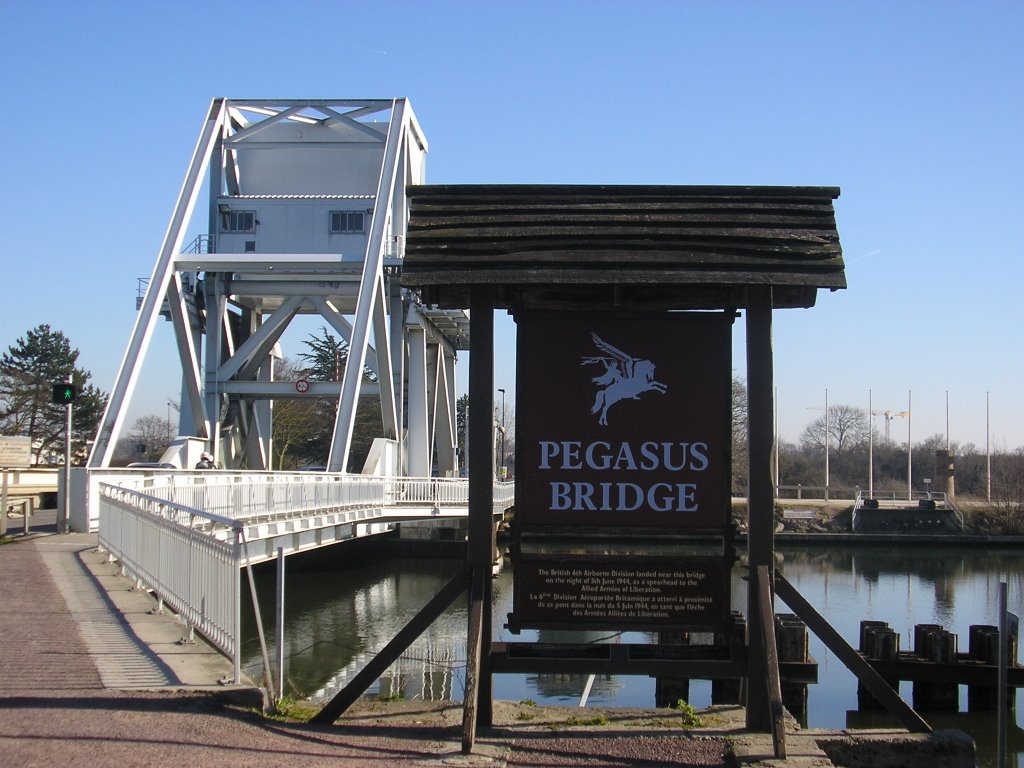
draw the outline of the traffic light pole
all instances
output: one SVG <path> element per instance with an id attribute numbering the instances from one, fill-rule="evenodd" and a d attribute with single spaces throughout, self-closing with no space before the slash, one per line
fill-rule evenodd
<path id="1" fill-rule="evenodd" d="M 57 522 L 58 533 L 69 534 L 70 504 L 70 477 L 73 410 L 73 401 L 68 401 L 65 405 L 66 412 L 65 429 L 64 469 L 63 478 L 63 499 Z M 73 378 L 70 373 L 67 378 L 68 385 L 73 382 Z"/>

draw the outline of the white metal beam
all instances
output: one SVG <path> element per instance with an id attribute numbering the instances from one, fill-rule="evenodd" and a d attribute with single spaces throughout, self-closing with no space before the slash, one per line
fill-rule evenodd
<path id="1" fill-rule="evenodd" d="M 252 368 L 257 368 L 264 363 L 264 359 L 295 316 L 303 301 L 303 297 L 290 297 L 253 332 L 238 349 L 236 353 L 218 368 L 217 376 L 222 381 L 227 381 L 240 372 L 246 364 L 256 360 L 256 365 Z M 243 378 L 250 378 L 256 371 L 252 370 Z"/>
<path id="2" fill-rule="evenodd" d="M 245 140 L 263 132 L 273 125 L 301 112 L 306 107 L 303 105 L 296 105 L 279 112 L 274 112 L 271 110 L 267 110 L 268 115 L 265 119 L 250 125 L 235 133 L 225 139 L 225 145 L 235 145 L 246 142 Z"/>
<path id="3" fill-rule="evenodd" d="M 384 437 L 391 439 L 396 439 L 399 427 L 397 417 L 391 365 L 392 360 L 390 351 L 392 340 L 390 336 L 387 314 L 388 310 L 386 278 L 377 281 L 378 296 L 375 302 L 372 315 L 374 340 L 377 348 L 381 351 L 376 357 L 377 366 L 375 369 L 380 387 L 380 399 Z"/>
<path id="4" fill-rule="evenodd" d="M 372 217 L 363 266 L 360 294 L 357 303 L 348 361 L 343 378 L 343 385 L 328 462 L 328 469 L 332 471 L 345 471 L 351 446 L 352 428 L 355 420 L 357 399 L 368 345 L 373 307 L 378 295 L 377 282 L 383 279 L 382 268 L 385 245 L 385 234 L 393 198 L 399 156 L 405 134 L 405 99 L 394 101 L 376 197 L 377 204 Z"/>
<path id="5" fill-rule="evenodd" d="M 141 369 L 141 363 L 148 348 L 174 266 L 173 256 L 180 252 L 185 232 L 185 224 L 191 216 L 220 128 L 223 124 L 225 112 L 225 100 L 217 97 L 212 102 L 198 139 L 152 274 L 142 306 L 137 315 L 130 340 L 112 389 L 89 460 L 89 467 L 108 467 L 124 421 L 128 405 Z"/>
<path id="6" fill-rule="evenodd" d="M 407 471 L 411 477 L 430 477 L 428 458 L 430 451 L 427 376 L 427 344 L 423 329 L 418 327 L 408 327 L 407 332 L 409 354 L 408 369 L 408 424 L 407 447 L 408 462 Z"/>
<path id="7" fill-rule="evenodd" d="M 208 438 L 210 434 L 210 423 L 204 416 L 202 397 L 201 366 L 199 360 L 199 351 L 195 342 L 195 336 L 181 289 L 180 273 L 175 271 L 169 284 L 167 299 L 182 370 L 183 397 L 187 397 L 189 407 L 188 412 L 193 415 L 192 433 L 199 437 Z"/>
<path id="8" fill-rule="evenodd" d="M 351 324 L 331 303 L 318 296 L 309 296 L 308 299 L 320 314 L 349 345 L 351 356 L 351 347 L 353 335 L 353 328 Z M 365 366 L 379 376 L 377 352 L 372 345 L 368 345 Z"/>

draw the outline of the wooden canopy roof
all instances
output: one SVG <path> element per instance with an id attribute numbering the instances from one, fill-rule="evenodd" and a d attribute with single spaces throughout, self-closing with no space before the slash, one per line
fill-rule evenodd
<path id="1" fill-rule="evenodd" d="M 408 188 L 411 207 L 402 277 L 403 285 L 421 290 L 425 301 L 446 308 L 466 308 L 472 286 L 494 286 L 497 307 L 620 307 L 624 309 L 722 309 L 746 307 L 747 287 L 771 285 L 774 307 L 813 307 L 817 289 L 835 290 L 847 287 L 833 206 L 840 189 L 832 187 L 460 185 L 427 185 Z"/>

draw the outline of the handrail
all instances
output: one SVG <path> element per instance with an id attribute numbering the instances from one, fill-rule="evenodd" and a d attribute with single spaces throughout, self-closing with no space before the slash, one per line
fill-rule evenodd
<path id="1" fill-rule="evenodd" d="M 209 470 L 201 472 L 97 473 L 94 490 L 99 502 L 98 545 L 121 563 L 123 573 L 148 588 L 185 620 L 190 632 L 195 628 L 234 662 L 236 683 L 240 678 L 240 625 L 242 544 L 261 523 L 321 516 L 313 525 L 364 523 L 434 515 L 443 508 L 468 508 L 468 481 L 457 478 L 395 478 L 305 473 L 243 473 Z M 499 515 L 514 502 L 514 482 L 495 482 L 493 514 Z"/>

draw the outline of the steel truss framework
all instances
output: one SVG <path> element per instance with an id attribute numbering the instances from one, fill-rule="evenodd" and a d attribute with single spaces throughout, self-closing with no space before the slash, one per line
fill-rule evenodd
<path id="1" fill-rule="evenodd" d="M 401 475 L 457 474 L 455 364 L 457 350 L 468 349 L 468 312 L 423 307 L 417 295 L 399 287 L 408 211 L 405 186 L 423 183 L 426 141 L 407 100 L 214 100 L 204 123 L 145 294 L 90 457 L 90 467 L 108 467 L 158 318 L 166 314 L 172 323 L 182 374 L 180 436 L 194 436 L 226 468 L 271 469 L 274 400 L 284 398 L 330 398 L 338 403 L 328 470 L 343 471 L 347 468 L 359 396 L 380 396 L 383 436 L 400 444 Z M 347 167 L 355 145 L 380 159 L 375 192 L 357 197 L 371 204 L 362 257 L 322 252 L 227 253 L 217 250 L 218 220 L 235 200 L 331 197 L 316 190 L 287 189 L 287 194 L 252 194 L 240 154 L 286 152 L 290 164 L 300 157 L 313 164 L 317 176 L 368 172 Z M 298 315 L 318 315 L 348 343 L 348 360 L 340 382 L 313 382 L 301 393 L 293 382 L 273 381 L 274 346 Z M 184 244 L 205 177 L 209 179 L 208 233 Z M 364 369 L 374 372 L 376 381 L 366 380 Z M 193 457 L 181 454 L 182 465 Z"/>

